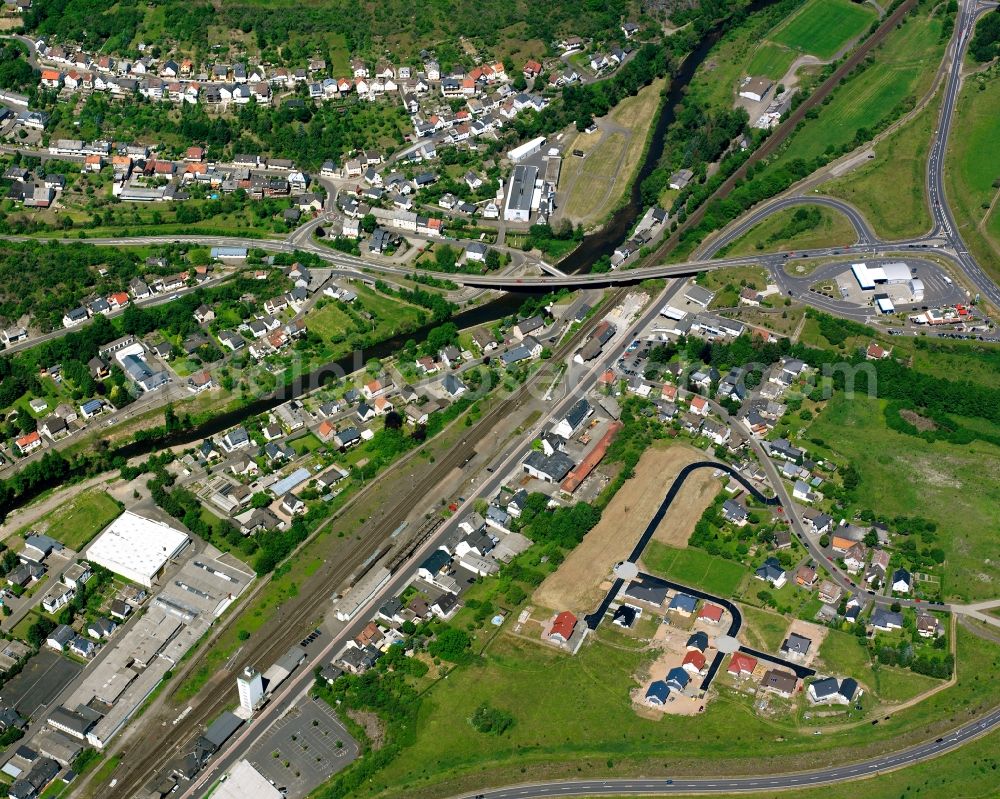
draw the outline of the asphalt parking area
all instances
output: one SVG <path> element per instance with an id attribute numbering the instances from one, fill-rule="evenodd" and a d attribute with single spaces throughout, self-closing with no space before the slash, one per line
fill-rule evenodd
<path id="1" fill-rule="evenodd" d="M 5 685 L 0 693 L 0 703 L 9 707 L 14 707 L 24 717 L 34 716 L 39 709 L 48 705 L 82 672 L 83 666 L 49 649 L 43 649 L 27 661 L 22 671 Z"/>
<path id="2" fill-rule="evenodd" d="M 320 700 L 309 697 L 276 721 L 251 749 L 247 758 L 258 771 L 280 789 L 286 789 L 287 799 L 302 799 L 358 757 L 358 746 L 330 707 Z"/>

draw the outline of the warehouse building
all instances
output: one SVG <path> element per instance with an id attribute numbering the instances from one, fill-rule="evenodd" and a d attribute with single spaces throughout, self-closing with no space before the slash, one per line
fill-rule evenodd
<path id="1" fill-rule="evenodd" d="M 125 578 L 148 588 L 162 572 L 167 563 L 185 549 L 190 542 L 188 535 L 163 523 L 126 511 L 107 527 L 90 546 L 87 552 L 87 559 Z"/>
<path id="2" fill-rule="evenodd" d="M 505 203 L 504 216 L 505 221 L 529 223 L 532 209 L 537 207 L 535 184 L 537 183 L 538 168 L 534 166 L 519 165 L 514 167 L 509 184 Z"/>

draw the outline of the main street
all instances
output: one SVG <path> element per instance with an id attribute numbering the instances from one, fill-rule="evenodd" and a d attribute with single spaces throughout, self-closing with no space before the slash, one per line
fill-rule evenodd
<path id="1" fill-rule="evenodd" d="M 417 564 L 442 542 L 454 534 L 460 521 L 473 509 L 477 499 L 494 497 L 509 479 L 509 473 L 530 451 L 532 442 L 549 423 L 562 417 L 576 401 L 594 387 L 599 376 L 612 366 L 620 355 L 623 347 L 656 318 L 662 305 L 680 290 L 683 284 L 679 281 L 672 284 L 649 304 L 646 310 L 628 328 L 622 328 L 606 346 L 604 354 L 589 366 L 581 367 L 573 363 L 571 352 L 565 357 L 568 367 L 560 385 L 563 397 L 551 405 L 536 422 L 505 449 L 490 459 L 492 469 L 444 525 L 397 570 L 388 584 L 371 598 L 352 621 L 343 625 L 322 652 L 313 659 L 313 666 L 337 652 L 367 624 L 374 610 L 388 598 L 399 594 L 411 580 Z M 314 681 L 311 669 L 304 669 L 290 683 L 213 762 L 212 767 L 202 774 L 179 799 L 186 799 L 202 796 L 276 720 L 305 696 Z"/>

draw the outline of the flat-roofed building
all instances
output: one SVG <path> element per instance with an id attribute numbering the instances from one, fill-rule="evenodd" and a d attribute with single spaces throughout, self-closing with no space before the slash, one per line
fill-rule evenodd
<path id="1" fill-rule="evenodd" d="M 188 535 L 163 523 L 126 511 L 107 527 L 90 546 L 87 554 L 88 560 L 132 581 L 149 587 L 162 572 L 167 562 L 178 555 L 191 541 Z"/>
<path id="2" fill-rule="evenodd" d="M 529 222 L 533 205 L 533 201 L 538 173 L 538 167 L 520 164 L 514 167 L 508 187 L 504 213 L 504 221 Z"/>

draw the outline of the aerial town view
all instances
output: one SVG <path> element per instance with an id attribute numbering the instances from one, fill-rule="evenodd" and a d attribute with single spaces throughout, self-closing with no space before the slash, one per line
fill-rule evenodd
<path id="1" fill-rule="evenodd" d="M 0 796 L 22 799 L 518 799 L 648 796 L 784 799 L 1000 799 L 1000 2 L 971 0 L 3 0 L 0 10 Z"/>

